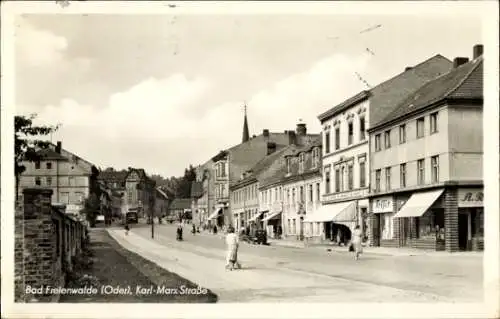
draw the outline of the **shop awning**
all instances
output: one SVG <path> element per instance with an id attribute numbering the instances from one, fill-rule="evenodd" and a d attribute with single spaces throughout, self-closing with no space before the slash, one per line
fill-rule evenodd
<path id="1" fill-rule="evenodd" d="M 306 216 L 304 222 L 312 222 L 349 221 L 349 222 L 355 220 L 355 202 L 350 201 L 334 204 L 321 206 L 321 208 L 314 213 Z"/>
<path id="2" fill-rule="evenodd" d="M 269 215 L 263 219 L 263 221 L 267 221 L 275 218 L 282 213 L 280 212 L 282 211 L 277 211 L 279 212 L 275 212 Z"/>
<path id="3" fill-rule="evenodd" d="M 249 222 L 256 222 L 259 217 L 263 214 L 263 212 L 259 212 L 254 215 L 256 216 L 253 216 L 250 220 L 249 218 Z"/>
<path id="4" fill-rule="evenodd" d="M 222 208 L 216 208 L 212 214 L 208 217 L 209 220 L 217 218 L 218 215 Z"/>
<path id="5" fill-rule="evenodd" d="M 419 217 L 423 215 L 427 210 L 441 195 L 444 191 L 444 189 L 439 189 L 437 190 L 414 193 L 397 213 L 396 212 L 395 218 L 412 217 Z"/>

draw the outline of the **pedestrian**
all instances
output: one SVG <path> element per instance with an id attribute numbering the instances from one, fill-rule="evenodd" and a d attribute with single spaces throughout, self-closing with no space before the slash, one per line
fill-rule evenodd
<path id="1" fill-rule="evenodd" d="M 352 239 L 352 243 L 354 250 L 355 260 L 359 260 L 359 256 L 362 252 L 362 232 L 359 225 L 356 225 L 355 229 L 354 230 Z"/>
<path id="2" fill-rule="evenodd" d="M 241 267 L 238 261 L 237 256 L 238 249 L 239 245 L 239 238 L 237 234 L 236 235 L 235 230 L 231 225 L 228 229 L 228 233 L 226 236 L 227 253 L 226 260 L 226 269 L 232 270 L 236 267 L 239 268 Z"/>
<path id="3" fill-rule="evenodd" d="M 196 233 L 196 228 L 194 222 L 192 225 L 192 232 L 194 236 Z"/>
<path id="4" fill-rule="evenodd" d="M 130 229 L 128 224 L 125 224 L 124 230 L 125 228 L 125 234 L 128 235 Z"/>
<path id="5" fill-rule="evenodd" d="M 213 230 L 214 235 L 217 234 L 217 227 L 215 224 Z"/>

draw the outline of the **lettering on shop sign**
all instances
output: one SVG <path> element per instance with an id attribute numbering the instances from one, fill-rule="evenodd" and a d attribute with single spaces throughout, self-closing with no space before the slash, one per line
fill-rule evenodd
<path id="1" fill-rule="evenodd" d="M 375 199 L 372 204 L 372 208 L 374 214 L 375 213 L 392 212 L 393 204 L 392 198 L 388 197 L 384 197 L 386 198 Z"/>
<path id="2" fill-rule="evenodd" d="M 482 190 L 473 190 L 461 189 L 459 190 L 458 199 L 458 206 L 461 207 L 482 207 L 483 205 L 483 200 L 484 194 Z"/>
<path id="3" fill-rule="evenodd" d="M 356 198 L 363 197 L 368 195 L 368 190 L 366 189 L 362 189 L 364 190 L 359 190 L 346 192 L 331 194 L 323 195 L 323 200 L 326 201 L 332 201 L 350 198 Z"/>

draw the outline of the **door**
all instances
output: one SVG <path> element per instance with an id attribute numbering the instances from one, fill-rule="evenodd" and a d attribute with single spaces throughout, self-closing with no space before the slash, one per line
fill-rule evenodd
<path id="1" fill-rule="evenodd" d="M 467 250 L 468 234 L 468 214 L 458 214 L 458 235 L 459 249 L 462 250 Z"/>
<path id="2" fill-rule="evenodd" d="M 408 218 L 400 218 L 400 224 L 401 222 L 400 231 L 400 235 L 401 245 L 403 246 L 407 246 L 407 239 L 410 229 L 409 225 L 410 219 Z"/>

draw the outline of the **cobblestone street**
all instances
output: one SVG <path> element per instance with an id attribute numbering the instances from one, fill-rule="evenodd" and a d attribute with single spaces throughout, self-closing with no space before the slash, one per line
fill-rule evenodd
<path id="1" fill-rule="evenodd" d="M 137 225 L 127 237 L 121 229 L 109 229 L 110 233 L 121 245 L 169 270 L 198 284 L 213 290 L 219 296 L 219 302 L 270 302 L 274 301 L 293 302 L 423 302 L 437 301 L 448 302 L 478 302 L 482 300 L 482 257 L 477 254 L 464 255 L 410 256 L 386 256 L 367 253 L 358 261 L 354 260 L 348 252 L 327 252 L 326 249 L 310 248 L 303 249 L 274 246 L 255 246 L 242 244 L 240 250 L 240 258 L 244 268 L 239 271 L 229 272 L 224 269 L 224 242 L 221 236 L 204 233 L 194 235 L 186 233 L 184 242 L 175 242 L 175 227 L 168 225 L 155 225 L 155 241 L 151 239 L 150 228 L 144 225 Z M 461 267 L 456 267 L 456 262 L 460 262 Z"/>

